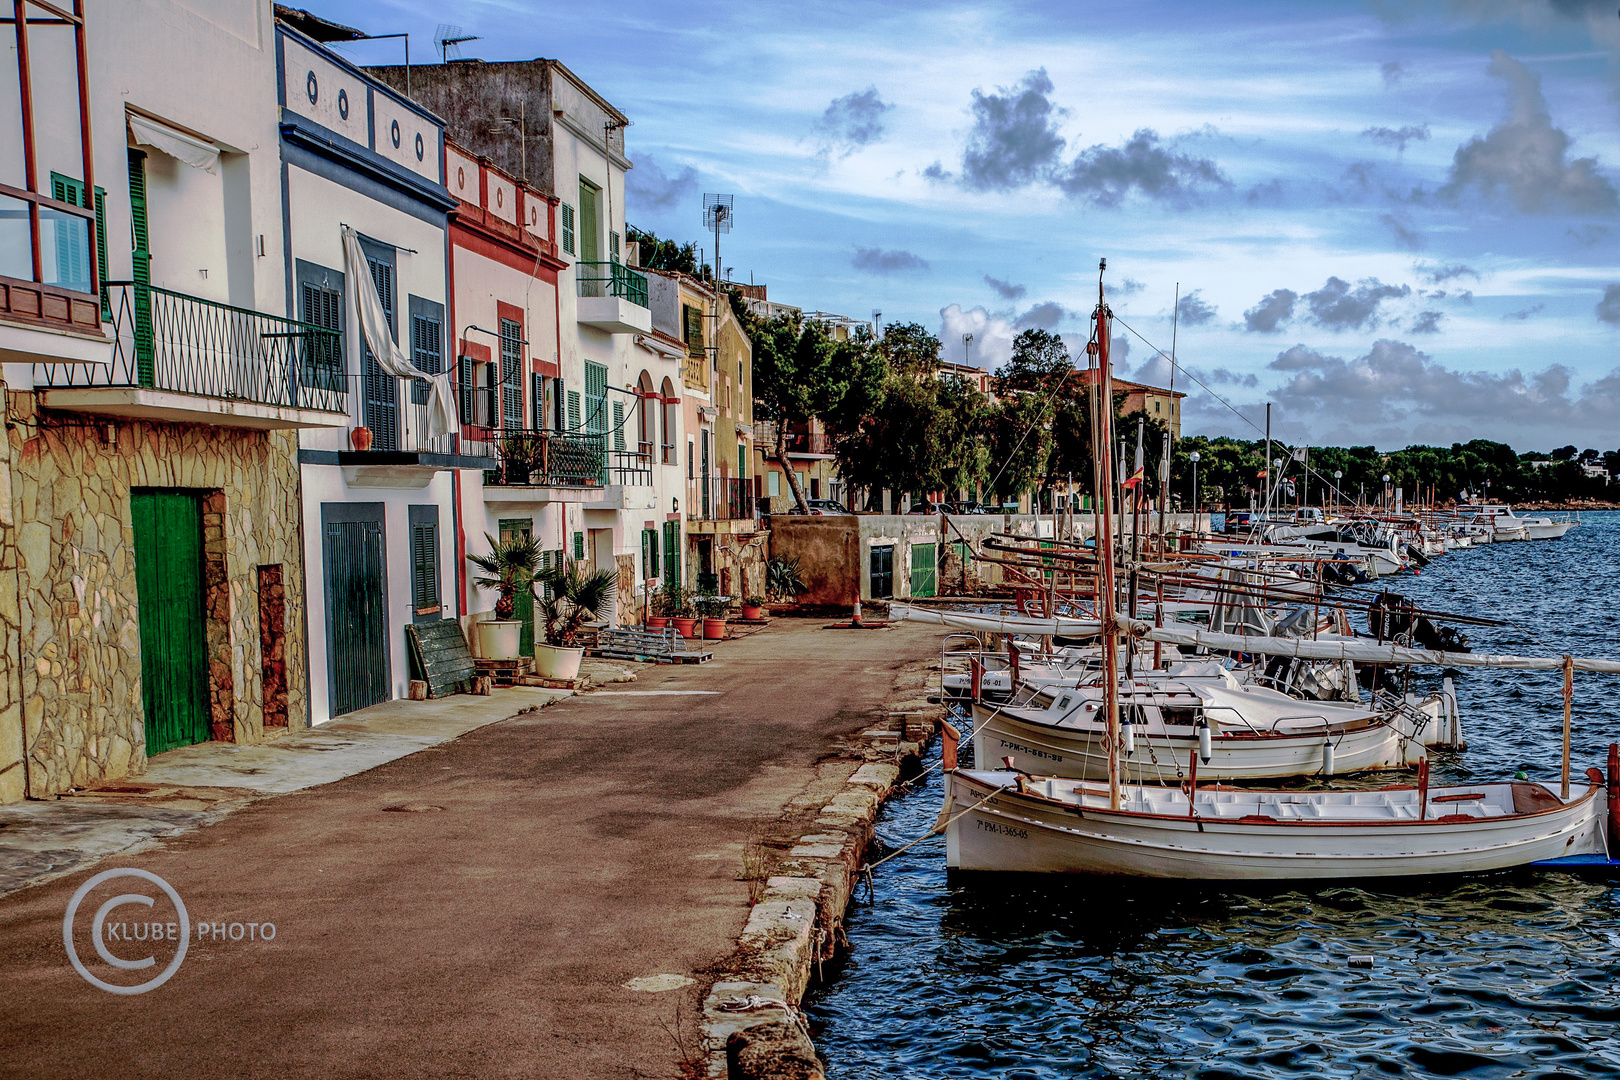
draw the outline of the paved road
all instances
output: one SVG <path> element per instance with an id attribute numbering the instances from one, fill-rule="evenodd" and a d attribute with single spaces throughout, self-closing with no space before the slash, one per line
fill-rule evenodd
<path id="1" fill-rule="evenodd" d="M 726 957 L 747 913 L 747 886 L 737 876 L 743 846 L 760 826 L 830 781 L 816 769 L 837 735 L 869 725 L 904 663 L 937 652 L 938 635 L 910 624 L 868 633 L 821 630 L 820 623 L 778 623 L 766 632 L 726 645 L 710 666 L 646 669 L 638 681 L 522 715 L 328 786 L 263 801 L 181 839 L 0 899 L 0 1075 L 11 1077 L 534 1077 L 678 1077 L 678 1040 L 692 1050 L 704 970 Z M 61 923 L 71 894 L 98 869 L 144 868 L 174 885 L 194 922 L 221 924 L 226 940 L 196 939 L 172 981 L 140 996 L 112 996 L 81 981 L 65 959 Z M 79 912 L 77 942 L 93 973 L 112 977 L 94 955 L 87 925 L 100 903 L 139 882 L 98 886 Z M 123 958 L 160 957 L 153 970 L 118 976 L 132 982 L 161 969 L 175 947 L 135 941 L 111 946 Z M 696 976 L 693 986 L 660 994 L 626 991 L 625 981 L 656 974 Z M 173 918 L 162 899 L 150 911 L 126 905 L 107 917 L 110 925 Z M 274 923 L 273 941 L 229 941 L 230 923 Z"/>

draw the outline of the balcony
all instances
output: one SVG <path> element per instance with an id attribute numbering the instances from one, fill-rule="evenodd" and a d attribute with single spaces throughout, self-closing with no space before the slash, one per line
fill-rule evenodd
<path id="1" fill-rule="evenodd" d="M 497 464 L 484 473 L 485 501 L 504 503 L 577 502 L 605 509 L 652 508 L 652 463 L 648 452 L 609 449 L 607 435 L 540 429 L 505 429 L 487 432 L 489 455 Z"/>
<path id="2" fill-rule="evenodd" d="M 752 532 L 756 523 L 756 505 L 752 480 L 748 478 L 712 477 L 705 479 L 688 480 L 686 509 L 690 532 Z"/>
<path id="3" fill-rule="evenodd" d="M 617 262 L 581 262 L 574 263 L 578 294 L 577 322 L 611 333 L 648 333 L 651 329 L 651 316 L 648 306 L 647 280 L 645 276 Z"/>
<path id="4" fill-rule="evenodd" d="M 130 282 L 109 283 L 109 300 L 114 316 L 113 352 L 108 364 L 35 363 L 32 376 L 43 407 L 154 421 L 203 423 L 258 429 L 345 427 L 348 423 L 346 378 L 340 334 L 312 325 Z"/>
<path id="5" fill-rule="evenodd" d="M 345 483 L 352 488 L 419 489 L 427 487 L 439 471 L 447 469 L 487 470 L 495 454 L 478 429 L 464 426 L 459 434 L 428 435 L 429 385 L 425 379 L 394 379 L 394 397 L 386 400 L 364 400 L 358 405 L 372 439 L 370 448 L 334 451 L 302 449 L 299 460 L 307 464 L 335 464 L 341 466 Z"/>
<path id="6" fill-rule="evenodd" d="M 790 457 L 829 458 L 833 456 L 832 436 L 824 432 L 788 431 L 785 441 L 785 451 Z M 775 457 L 777 440 L 777 429 L 774 423 L 762 421 L 755 424 L 755 444 L 761 448 L 766 457 Z"/>

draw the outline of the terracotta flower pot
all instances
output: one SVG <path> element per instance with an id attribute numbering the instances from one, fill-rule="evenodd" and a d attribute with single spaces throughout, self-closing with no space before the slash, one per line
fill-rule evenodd
<path id="1" fill-rule="evenodd" d="M 707 640 L 722 640 L 725 636 L 725 620 L 721 618 L 703 618 L 703 637 Z"/>
<path id="2" fill-rule="evenodd" d="M 374 441 L 373 432 L 366 426 L 355 427 L 351 432 L 351 443 L 354 449 L 359 452 L 365 452 L 370 450 Z"/>
<path id="3" fill-rule="evenodd" d="M 662 629 L 666 627 L 668 623 L 667 617 L 648 616 L 646 624 L 649 629 Z"/>
<path id="4" fill-rule="evenodd" d="M 696 636 L 694 629 L 696 620 L 688 617 L 677 617 L 672 620 L 675 626 L 682 637 L 690 639 Z"/>
<path id="5" fill-rule="evenodd" d="M 762 618 L 762 610 L 760 606 L 743 604 L 742 609 L 742 618 L 746 620 L 756 620 Z"/>

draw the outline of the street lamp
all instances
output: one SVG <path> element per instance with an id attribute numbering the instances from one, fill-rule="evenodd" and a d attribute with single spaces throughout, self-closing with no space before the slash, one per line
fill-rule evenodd
<path id="1" fill-rule="evenodd" d="M 1197 477 L 1197 467 L 1200 459 L 1200 452 L 1194 451 L 1188 455 L 1193 468 L 1192 479 L 1193 477 L 1192 498 L 1194 520 L 1193 527 L 1196 532 L 1198 528 L 1199 500 L 1199 491 Z"/>
<path id="2" fill-rule="evenodd" d="M 1389 487 L 1391 480 L 1391 475 L 1387 473 L 1382 475 L 1382 481 L 1384 486 L 1383 503 L 1386 510 L 1389 508 Z"/>
<path id="3" fill-rule="evenodd" d="M 1339 482 L 1342 478 L 1342 470 L 1335 470 L 1333 474 L 1335 482 L 1335 514 L 1338 515 L 1341 498 L 1339 491 Z"/>

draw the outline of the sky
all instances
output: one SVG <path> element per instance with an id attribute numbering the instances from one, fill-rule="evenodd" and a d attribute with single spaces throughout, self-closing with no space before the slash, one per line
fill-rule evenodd
<path id="1" fill-rule="evenodd" d="M 1006 360 L 1019 329 L 1040 326 L 1083 348 L 1102 259 L 1121 375 L 1165 386 L 1173 342 L 1187 434 L 1255 436 L 1269 401 L 1274 433 L 1292 443 L 1397 447 L 1491 438 L 1525 450 L 1620 447 L 1620 12 L 1615 0 L 1430 0 L 1078 3 L 652 3 L 634 0 L 571 9 L 519 0 L 295 0 L 318 14 L 376 34 L 410 32 L 413 58 L 429 57 L 445 23 L 473 36 L 460 53 L 492 60 L 556 57 L 629 116 L 627 219 L 664 237 L 703 242 L 702 195 L 734 195 L 735 230 L 721 239 L 722 263 L 736 279 L 767 283 L 771 300 L 868 319 L 919 322 L 942 338 L 945 358 L 993 368 Z M 344 46 L 359 63 L 398 63 L 398 41 Z"/>

